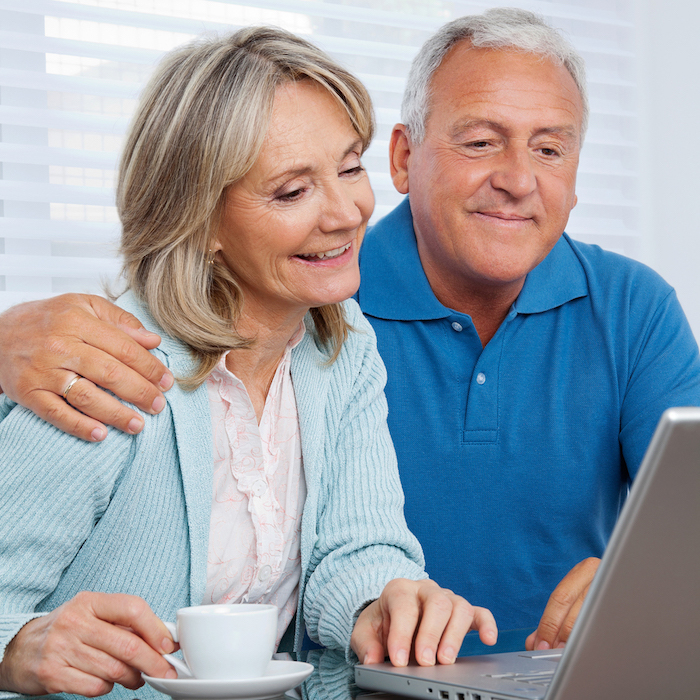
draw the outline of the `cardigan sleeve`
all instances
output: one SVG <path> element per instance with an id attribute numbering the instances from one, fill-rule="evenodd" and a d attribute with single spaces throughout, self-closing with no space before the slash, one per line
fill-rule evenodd
<path id="1" fill-rule="evenodd" d="M 344 649 L 350 658 L 350 637 L 357 615 L 366 604 L 378 598 L 385 585 L 394 578 L 426 579 L 422 550 L 417 540 L 408 530 L 403 513 L 404 500 L 393 446 L 386 422 L 387 406 L 383 390 L 386 380 L 386 371 L 377 351 L 374 333 L 359 312 L 349 319 L 356 331 L 351 333 L 341 356 L 333 366 L 327 394 L 325 445 L 316 515 L 316 540 L 307 572 L 307 582 L 304 597 L 304 618 L 310 637 L 327 647 Z"/>
<path id="2" fill-rule="evenodd" d="M 106 508 L 119 475 L 130 455 L 133 437 L 112 429 L 103 443 L 98 444 L 85 442 L 60 431 L 4 397 L 0 418 L 0 567 L 0 661 L 7 645 L 27 622 L 41 614 L 34 611 L 53 590 Z"/>

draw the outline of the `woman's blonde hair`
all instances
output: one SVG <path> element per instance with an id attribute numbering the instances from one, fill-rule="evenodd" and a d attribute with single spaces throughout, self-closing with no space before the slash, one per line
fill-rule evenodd
<path id="1" fill-rule="evenodd" d="M 290 82 L 312 80 L 324 87 L 344 107 L 366 150 L 374 132 L 374 121 L 370 97 L 361 82 L 312 44 L 281 29 L 262 27 L 244 29 L 223 37 L 198 40 L 165 56 L 145 89 L 122 154 L 117 190 L 117 205 L 122 225 L 123 276 L 128 287 L 146 304 L 154 318 L 166 332 L 188 344 L 199 363 L 194 375 L 180 379 L 185 387 L 194 388 L 202 383 L 226 350 L 248 346 L 254 341 L 235 332 L 243 301 L 241 290 L 232 272 L 207 254 L 218 231 L 226 188 L 242 178 L 257 160 L 268 126 L 277 87 Z M 327 348 L 332 362 L 350 330 L 339 303 L 311 309 L 319 342 Z"/>

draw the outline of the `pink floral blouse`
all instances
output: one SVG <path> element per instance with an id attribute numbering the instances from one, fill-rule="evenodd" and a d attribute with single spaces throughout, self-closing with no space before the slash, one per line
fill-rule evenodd
<path id="1" fill-rule="evenodd" d="M 207 380 L 214 438 L 214 480 L 208 554 L 207 583 L 203 604 L 220 603 L 271 603 L 279 607 L 278 644 L 296 611 L 301 564 L 300 553 L 300 525 L 306 490 L 303 472 L 298 415 L 290 371 L 291 351 L 302 339 L 305 330 L 303 323 L 290 341 L 273 378 L 259 426 L 251 400 L 243 383 L 225 367 L 225 355 Z"/>

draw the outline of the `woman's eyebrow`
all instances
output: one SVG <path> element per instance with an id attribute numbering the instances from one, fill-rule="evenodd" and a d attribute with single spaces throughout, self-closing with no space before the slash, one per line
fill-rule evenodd
<path id="1" fill-rule="evenodd" d="M 266 180 L 271 183 L 283 178 L 302 176 L 313 171 L 314 167 L 311 165 L 302 165 L 304 166 L 294 167 L 274 173 Z M 362 146 L 362 140 L 358 138 L 350 144 L 348 148 L 344 151 L 338 161 L 341 162 L 354 151 L 355 151 Z"/>
<path id="2" fill-rule="evenodd" d="M 352 152 L 362 148 L 362 139 L 358 137 L 358 138 L 353 141 L 343 154 L 340 160 L 343 160 Z"/>

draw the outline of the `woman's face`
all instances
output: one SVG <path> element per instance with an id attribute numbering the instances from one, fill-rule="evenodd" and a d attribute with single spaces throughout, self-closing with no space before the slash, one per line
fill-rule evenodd
<path id="1" fill-rule="evenodd" d="M 309 80 L 280 86 L 276 93 L 270 126 L 258 159 L 247 175 L 226 190 L 223 221 L 214 248 L 236 276 L 244 292 L 244 313 L 292 318 L 306 312 L 309 308 L 341 301 L 352 295 L 359 286 L 358 250 L 374 205 L 374 197 L 360 159 L 362 144 L 345 111 L 324 89 Z"/>

